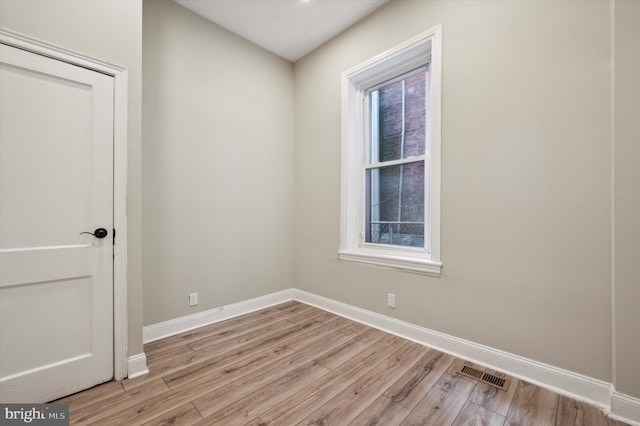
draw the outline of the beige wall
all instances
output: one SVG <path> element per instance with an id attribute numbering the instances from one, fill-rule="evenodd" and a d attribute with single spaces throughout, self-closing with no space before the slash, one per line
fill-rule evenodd
<path id="1" fill-rule="evenodd" d="M 428 328 L 610 382 L 612 377 L 611 270 L 611 148 L 609 8 L 608 1 L 520 1 L 394 1 L 295 64 L 296 98 L 296 286 L 301 289 Z M 438 278 L 338 261 L 340 182 L 340 73 L 440 23 L 443 27 L 442 184 L 442 244 L 443 276 Z M 396 310 L 386 308 L 386 292 L 396 293 Z"/>
<path id="2" fill-rule="evenodd" d="M 615 115 L 615 287 L 615 384 L 618 391 L 640 398 L 640 302 L 640 80 L 640 2 L 633 0 L 616 0 L 615 5 Z"/>
<path id="3" fill-rule="evenodd" d="M 142 352 L 142 300 L 147 325 L 296 286 L 307 291 L 613 383 L 619 391 L 640 398 L 639 286 L 640 230 L 639 73 L 640 3 L 634 0 L 615 0 L 615 97 L 612 123 L 609 1 L 482 1 L 394 1 L 292 66 L 169 1 L 144 1 L 130 0 L 57 1 L 1 0 L 0 26 L 129 68 L 129 354 Z M 443 277 L 437 278 L 339 262 L 340 126 L 340 72 L 438 24 L 444 25 L 442 239 Z M 144 83 L 144 154 L 141 160 L 141 93 Z M 187 292 L 200 292 L 200 306 L 187 308 Z M 396 293 L 397 309 L 386 308 L 386 292 Z M 145 285 L 142 289 L 143 251 Z M 144 212 L 144 245 L 141 237 Z"/>
<path id="4" fill-rule="evenodd" d="M 293 206 L 294 139 L 293 68 L 290 63 L 205 20 L 172 1 L 144 1 L 144 26 L 143 77 L 144 101 L 143 125 L 145 148 L 143 161 L 144 265 L 144 324 L 148 325 L 293 287 Z M 188 292 L 199 292 L 199 306 L 188 308 Z"/>
<path id="5" fill-rule="evenodd" d="M 128 125 L 128 186 L 127 205 L 128 227 L 128 352 L 131 356 L 142 352 L 142 264 L 141 241 L 141 110 L 142 0 L 99 0 L 85 1 L 63 0 L 52 1 L 18 0 L 1 0 L 0 5 L 0 26 L 4 28 L 108 62 L 128 69 L 129 84 Z"/>

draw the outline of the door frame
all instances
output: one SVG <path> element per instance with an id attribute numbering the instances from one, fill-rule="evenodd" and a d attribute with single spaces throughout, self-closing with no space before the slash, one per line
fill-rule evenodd
<path id="1" fill-rule="evenodd" d="M 127 175 L 128 70 L 124 68 L 60 47 L 8 30 L 0 28 L 0 43 L 105 74 L 114 78 L 114 138 L 113 142 L 114 158 L 114 192 L 113 196 L 114 218 L 114 227 L 117 232 L 114 247 L 113 272 L 113 338 L 114 360 L 113 371 L 115 380 L 120 380 L 128 376 L 127 344 L 128 340 L 127 301 L 127 220 L 126 211 Z"/>

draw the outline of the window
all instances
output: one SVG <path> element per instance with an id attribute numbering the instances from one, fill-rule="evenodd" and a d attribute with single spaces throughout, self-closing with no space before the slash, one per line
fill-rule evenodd
<path id="1" fill-rule="evenodd" d="M 441 28 L 438 27 L 343 73 L 341 243 L 339 255 L 342 260 L 361 262 L 431 274 L 440 274 L 440 72 Z"/>
<path id="2" fill-rule="evenodd" d="M 364 139 L 365 157 L 365 242 L 379 244 L 424 247 L 425 154 L 426 130 L 428 122 L 426 103 L 428 99 L 426 90 L 427 66 L 423 66 L 382 85 L 367 90 L 364 97 L 366 130 Z"/>

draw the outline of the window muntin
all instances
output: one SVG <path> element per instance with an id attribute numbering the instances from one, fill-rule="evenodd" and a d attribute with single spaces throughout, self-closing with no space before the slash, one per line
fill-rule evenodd
<path id="1" fill-rule="evenodd" d="M 421 248 L 425 250 L 425 153 L 428 139 L 427 130 L 428 74 L 426 65 L 415 70 L 402 74 L 391 80 L 367 90 L 364 101 L 367 106 L 365 141 L 368 161 L 364 163 L 366 188 L 365 199 L 364 242 L 368 243 Z"/>

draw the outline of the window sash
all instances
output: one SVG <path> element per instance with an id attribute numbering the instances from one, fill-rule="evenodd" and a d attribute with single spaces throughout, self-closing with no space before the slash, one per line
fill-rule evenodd
<path id="1" fill-rule="evenodd" d="M 381 243 L 367 241 L 372 220 L 370 209 L 371 195 L 366 189 L 366 185 L 362 185 L 361 189 L 362 199 L 361 203 L 362 209 L 360 216 L 360 247 L 364 247 L 425 253 L 430 256 L 430 230 L 429 223 L 430 217 L 429 194 L 429 136 L 425 127 L 425 154 L 392 160 L 371 162 L 374 139 L 372 135 L 372 124 L 371 97 L 373 93 L 382 88 L 424 72 L 425 76 L 425 102 L 430 102 L 430 89 L 429 58 L 415 68 L 402 72 L 375 84 L 363 90 L 362 101 L 362 146 L 363 150 L 362 167 L 360 174 L 363 184 L 367 179 L 367 171 L 399 165 L 406 165 L 416 163 L 424 163 L 423 200 L 423 232 L 424 244 L 420 246 L 406 246 L 397 244 Z M 426 107 L 425 112 L 425 120 L 430 121 L 430 108 Z"/>
<path id="2" fill-rule="evenodd" d="M 431 90 L 430 65 L 431 56 L 429 55 L 419 66 L 408 71 L 405 71 L 395 75 L 391 78 L 378 82 L 366 89 L 362 89 L 362 106 L 361 111 L 363 112 L 362 121 L 362 146 L 363 162 L 366 168 L 373 167 L 377 164 L 393 165 L 420 160 L 427 160 L 431 149 L 431 142 L 428 128 L 429 129 L 431 125 L 431 110 L 430 106 L 431 96 Z M 372 154 L 371 109 L 371 98 L 372 93 L 384 87 L 411 77 L 425 71 L 425 100 L 426 104 L 425 113 L 426 126 L 425 139 L 425 154 L 380 162 L 371 162 Z"/>
<path id="3" fill-rule="evenodd" d="M 424 158 L 417 160 L 401 161 L 397 160 L 366 165 L 363 167 L 361 175 L 363 184 L 361 190 L 362 198 L 361 203 L 362 209 L 359 215 L 360 227 L 360 247 L 379 248 L 377 249 L 422 253 L 429 255 L 431 254 L 431 239 L 430 230 L 431 220 L 430 197 L 429 187 L 430 179 L 430 165 L 427 156 L 419 156 Z M 371 196 L 366 188 L 367 174 L 368 170 L 383 168 L 390 166 L 411 164 L 414 163 L 424 163 L 424 172 L 423 215 L 424 219 L 423 224 L 424 228 L 423 232 L 424 242 L 424 246 L 408 246 L 392 244 L 378 243 L 367 241 L 367 228 L 371 222 L 370 212 L 368 203 L 372 201 L 367 199 Z"/>

